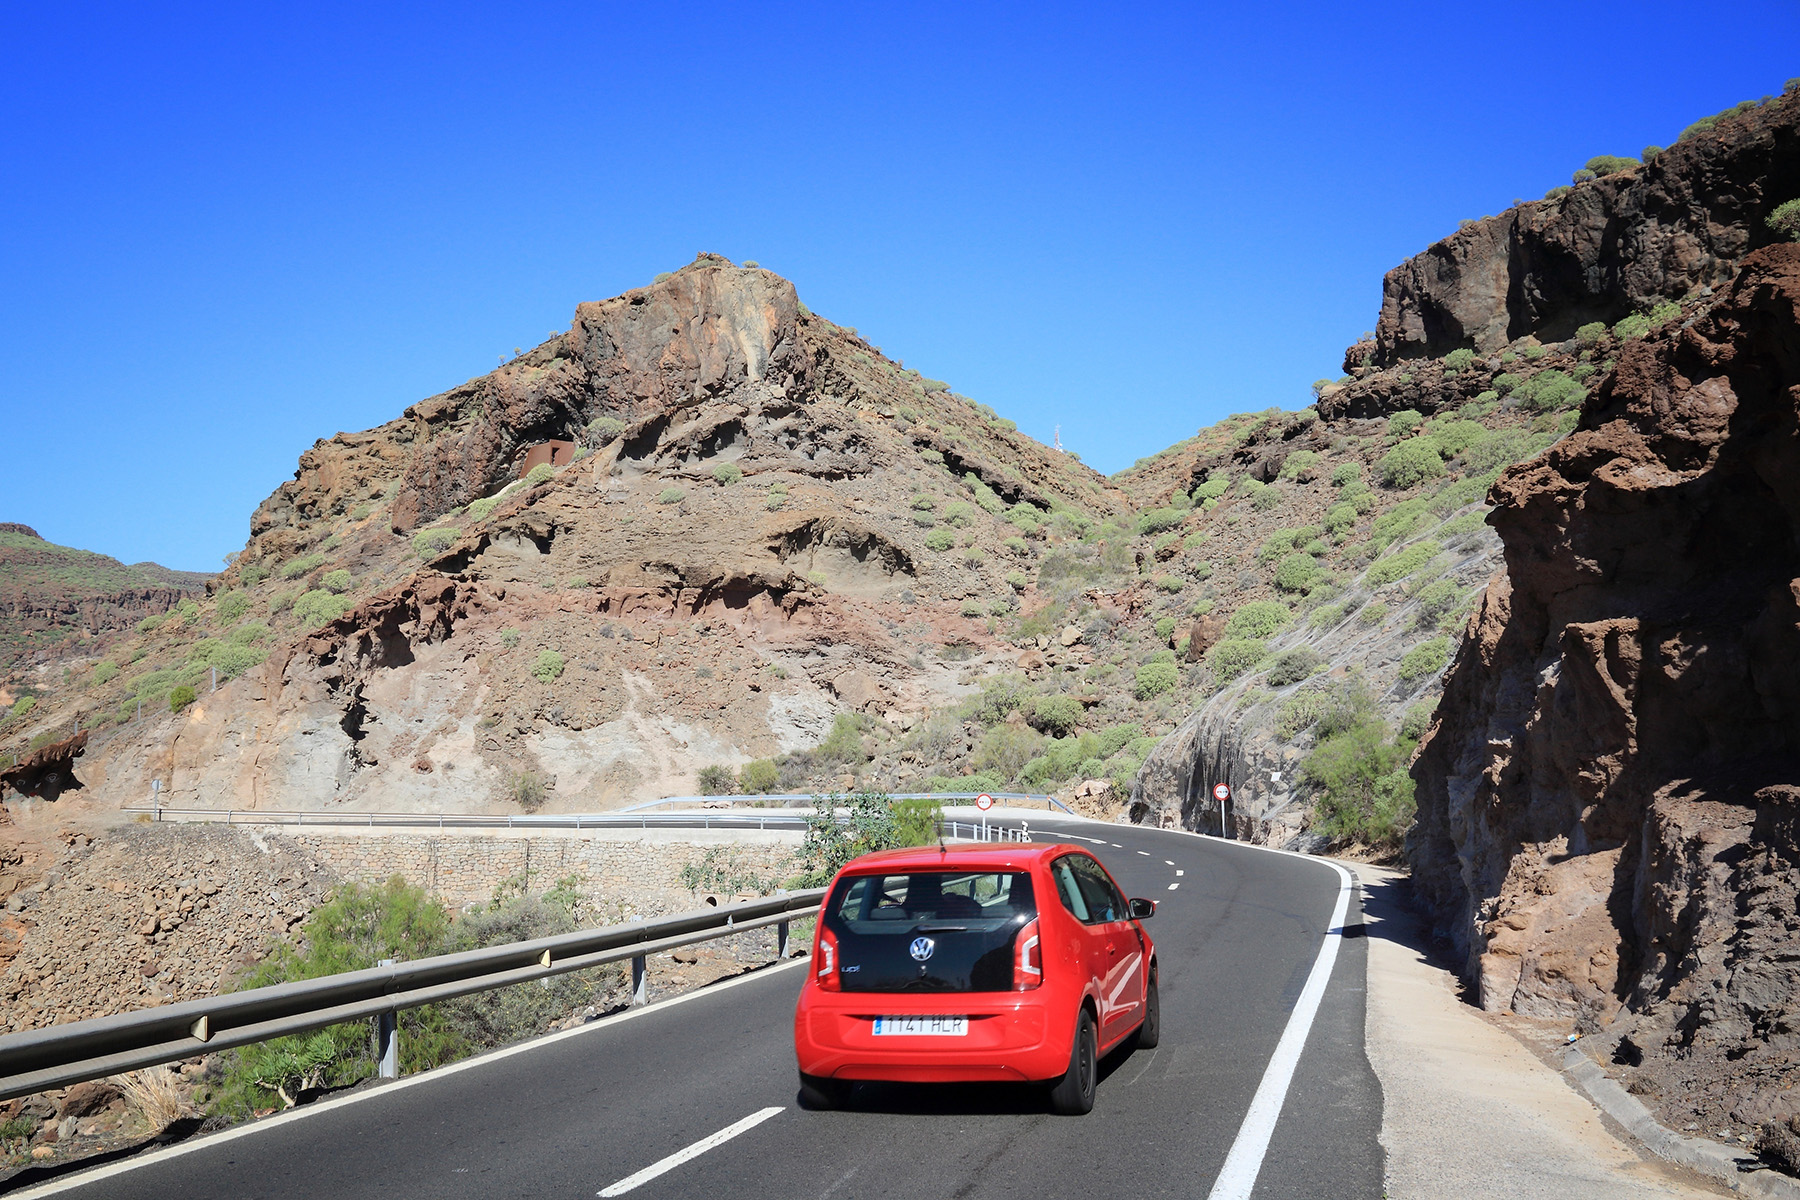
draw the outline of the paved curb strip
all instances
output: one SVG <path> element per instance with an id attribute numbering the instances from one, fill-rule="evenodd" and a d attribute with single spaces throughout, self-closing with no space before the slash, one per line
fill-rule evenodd
<path id="1" fill-rule="evenodd" d="M 1560 1051 L 1560 1068 L 1594 1104 L 1659 1157 L 1687 1167 L 1745 1193 L 1777 1200 L 1800 1200 L 1800 1183 L 1768 1168 L 1746 1171 L 1740 1169 L 1739 1162 L 1755 1160 L 1749 1154 L 1707 1139 L 1684 1136 L 1663 1126 L 1640 1101 L 1626 1091 L 1576 1044 Z"/>

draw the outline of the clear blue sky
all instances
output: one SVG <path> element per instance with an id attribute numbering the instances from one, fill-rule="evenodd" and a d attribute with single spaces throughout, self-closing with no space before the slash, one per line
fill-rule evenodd
<path id="1" fill-rule="evenodd" d="M 250 513 L 315 438 L 376 425 L 567 325 L 576 302 L 615 295 L 708 250 L 780 270 L 811 306 L 1049 440 L 1054 425 L 1088 463 L 1112 472 L 1231 412 L 1307 403 L 1310 380 L 1338 374 L 1342 348 L 1375 322 L 1382 273 L 1455 226 L 1561 183 L 1590 156 L 1670 143 L 1686 123 L 1800 76 L 1800 4 L 1581 4 L 801 5 L 609 4 L 7 5 L 0 7 L 0 520 L 26 521 L 54 541 L 181 568 L 211 569 L 246 540 Z"/>

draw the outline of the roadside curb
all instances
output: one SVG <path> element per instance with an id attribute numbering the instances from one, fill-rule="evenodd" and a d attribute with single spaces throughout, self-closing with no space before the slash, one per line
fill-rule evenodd
<path id="1" fill-rule="evenodd" d="M 1646 1106 L 1609 1076 L 1579 1045 L 1571 1045 L 1558 1052 L 1560 1068 L 1598 1108 L 1659 1157 L 1686 1167 L 1744 1193 L 1776 1200 L 1800 1200 L 1800 1183 L 1760 1164 L 1748 1171 L 1739 1165 L 1757 1161 L 1748 1153 L 1711 1140 L 1683 1135 L 1660 1124 Z"/>

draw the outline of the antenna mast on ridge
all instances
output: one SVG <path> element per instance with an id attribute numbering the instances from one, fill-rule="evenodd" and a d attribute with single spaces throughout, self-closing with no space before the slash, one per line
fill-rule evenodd
<path id="1" fill-rule="evenodd" d="M 1054 444 L 1053 448 L 1059 453 L 1063 453 L 1064 449 L 1060 440 L 1060 425 L 1054 426 Z"/>

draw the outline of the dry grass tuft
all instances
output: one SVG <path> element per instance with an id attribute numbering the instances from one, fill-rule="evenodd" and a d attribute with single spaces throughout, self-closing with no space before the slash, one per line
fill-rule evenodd
<path id="1" fill-rule="evenodd" d="M 180 1119 L 195 1115 L 195 1110 L 181 1091 L 179 1074 L 168 1067 L 152 1067 L 113 1077 L 113 1082 L 122 1092 L 130 1104 L 137 1108 L 149 1126 L 159 1132 Z"/>

